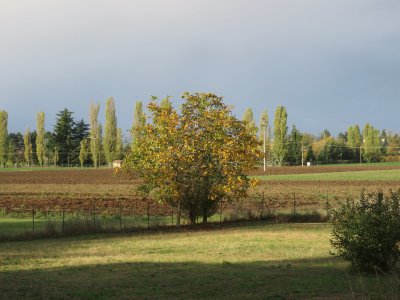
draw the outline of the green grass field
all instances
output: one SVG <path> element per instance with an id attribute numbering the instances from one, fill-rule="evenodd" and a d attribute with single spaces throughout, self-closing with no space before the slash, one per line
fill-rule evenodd
<path id="1" fill-rule="evenodd" d="M 344 166 L 342 167 L 349 166 L 353 166 L 357 165 L 365 167 L 384 166 L 400 166 L 400 162 L 384 162 L 366 163 L 364 162 L 360 164 L 359 163 L 355 163 L 337 164 L 325 164 L 320 166 L 336 166 L 334 167 L 340 166 Z"/>
<path id="2" fill-rule="evenodd" d="M 297 181 L 400 181 L 400 170 L 373 170 L 369 171 L 363 171 L 341 172 L 323 173 L 301 174 L 274 175 L 259 176 L 255 177 L 262 180 Z"/>
<path id="3" fill-rule="evenodd" d="M 5 243 L 0 243 L 0 274 L 1 298 L 10 299 L 28 298 L 79 299 L 233 299 L 342 298 L 395 296 L 399 291 L 399 279 L 393 275 L 369 275 L 350 271 L 348 263 L 329 255 L 330 226 L 326 224 L 301 224 L 269 225 L 265 223 L 248 222 L 227 227 L 211 227 L 195 230 L 182 229 L 176 232 L 161 232 L 112 235 L 99 235 L 71 238 Z"/>

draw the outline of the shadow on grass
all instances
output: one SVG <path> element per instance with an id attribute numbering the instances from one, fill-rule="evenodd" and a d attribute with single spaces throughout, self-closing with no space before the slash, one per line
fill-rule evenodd
<path id="1" fill-rule="evenodd" d="M 12 299 L 26 298 L 81 299 L 196 299 L 255 299 L 266 298 L 279 299 L 316 298 L 361 298 L 370 296 L 377 297 L 396 298 L 399 292 L 399 281 L 389 277 L 350 273 L 346 276 L 346 270 L 344 265 L 334 258 L 319 258 L 310 260 L 275 261 L 271 262 L 233 263 L 222 259 L 220 263 L 212 263 L 184 262 L 176 263 L 158 262 L 137 262 L 115 263 L 55 268 L 48 270 L 41 269 L 26 271 L 4 271 L 0 273 L 1 298 Z"/>
<path id="2" fill-rule="evenodd" d="M 289 224 L 314 224 L 318 226 L 322 223 L 326 223 L 325 219 L 314 218 L 314 214 L 304 216 L 300 214 L 293 215 L 291 214 L 287 215 L 267 216 L 262 219 L 243 220 L 245 219 L 230 221 L 203 223 L 192 225 L 183 225 L 179 226 L 171 225 L 152 225 L 151 227 L 141 226 L 124 227 L 122 231 L 117 226 L 109 227 L 103 227 L 99 222 L 94 233 L 93 228 L 93 223 L 89 220 L 80 220 L 83 222 L 75 224 L 71 228 L 71 222 L 66 225 L 67 229 L 65 233 L 55 229 L 54 226 L 47 226 L 47 222 L 42 222 L 41 229 L 32 232 L 32 230 L 26 230 L 32 221 L 19 220 L 14 223 L 0 223 L 0 243 L 4 242 L 21 241 L 28 241 L 38 239 L 63 238 L 73 236 L 77 237 L 86 235 L 86 238 L 90 237 L 94 239 L 121 235 L 131 235 L 136 233 L 143 234 L 152 234 L 156 232 L 163 233 L 177 233 L 181 232 L 222 230 L 235 228 L 240 229 L 269 225 L 285 224 L 286 227 Z M 49 225 L 55 225 L 50 222 Z"/>

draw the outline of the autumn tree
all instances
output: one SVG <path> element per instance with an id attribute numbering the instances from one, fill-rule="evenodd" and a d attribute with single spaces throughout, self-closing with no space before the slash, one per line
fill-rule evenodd
<path id="1" fill-rule="evenodd" d="M 109 166 L 115 158 L 116 145 L 117 137 L 117 122 L 114 99 L 112 97 L 106 100 L 106 112 L 104 137 L 103 142 L 103 147 L 106 160 Z"/>
<path id="2" fill-rule="evenodd" d="M 91 102 L 89 115 L 90 119 L 90 152 L 94 167 L 98 166 L 100 146 L 100 125 L 98 121 L 98 116 L 100 108 L 100 106 L 101 105 L 92 103 Z"/>
<path id="3" fill-rule="evenodd" d="M 160 106 L 167 108 L 172 108 L 171 96 L 168 96 L 164 98 L 160 101 Z M 145 118 L 145 116 L 143 113 L 143 117 Z"/>
<path id="4" fill-rule="evenodd" d="M 162 201 L 187 212 L 189 220 L 193 224 L 198 216 L 202 216 L 204 222 L 214 213 L 219 202 L 223 199 L 234 199 L 245 196 L 252 180 L 246 175 L 246 171 L 254 167 L 260 157 L 259 144 L 255 136 L 255 132 L 249 132 L 244 122 L 235 118 L 231 112 L 230 108 L 223 103 L 222 98 L 210 93 L 201 93 L 193 94 L 185 93 L 182 97 L 184 101 L 179 114 L 174 108 L 160 105 L 155 97 L 148 106 L 151 117 L 151 121 L 136 132 L 144 137 L 141 142 L 126 159 L 123 168 L 126 172 L 138 175 L 143 181 L 140 190 L 146 193 L 152 191 Z"/>
<path id="5" fill-rule="evenodd" d="M 8 142 L 8 114 L 5 110 L 0 110 L 0 165 L 4 167 L 6 163 L 7 158 Z"/>
<path id="6" fill-rule="evenodd" d="M 44 145 L 45 137 L 45 130 L 44 126 L 45 120 L 45 116 L 44 112 L 41 112 L 37 113 L 37 118 L 36 122 L 37 126 L 36 130 L 37 134 L 36 139 L 36 150 L 38 161 L 40 166 L 43 166 L 43 163 L 45 159 L 45 143 Z"/>
<path id="7" fill-rule="evenodd" d="M 142 131 L 141 129 L 145 126 L 146 121 L 146 117 L 143 111 L 143 105 L 141 101 L 137 101 L 135 105 L 134 115 L 133 119 L 133 123 L 131 132 L 132 138 L 132 150 L 134 150 L 140 142 L 141 137 L 140 135 Z M 170 106 L 170 104 L 168 98 L 164 98 L 166 99 L 161 102 L 161 106 Z"/>
<path id="8" fill-rule="evenodd" d="M 283 162 L 286 156 L 287 150 L 287 112 L 285 106 L 278 106 L 275 113 L 274 126 L 274 137 L 273 150 L 274 158 L 278 165 L 282 165 Z"/>

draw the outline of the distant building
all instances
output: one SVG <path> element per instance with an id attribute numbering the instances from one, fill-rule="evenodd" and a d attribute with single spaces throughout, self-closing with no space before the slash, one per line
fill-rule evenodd
<path id="1" fill-rule="evenodd" d="M 121 168 L 122 164 L 122 160 L 114 160 L 112 165 L 114 169 L 115 168 Z"/>

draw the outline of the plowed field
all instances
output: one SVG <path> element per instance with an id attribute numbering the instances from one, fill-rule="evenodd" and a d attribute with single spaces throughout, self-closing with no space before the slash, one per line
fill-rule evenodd
<path id="1" fill-rule="evenodd" d="M 29 210 L 33 208 L 43 211 L 63 210 L 68 211 L 91 211 L 96 208 L 97 213 L 112 214 L 117 211 L 123 214 L 146 214 L 149 210 L 152 215 L 166 215 L 171 213 L 171 208 L 166 205 L 162 205 L 151 199 L 143 199 L 136 194 L 135 187 L 138 183 L 122 175 L 115 175 L 112 169 L 83 169 L 72 170 L 53 170 L 31 171 L 0 172 L 0 209 L 7 211 Z M 251 211 L 255 212 L 261 209 L 295 209 L 292 207 L 308 209 L 322 209 L 327 201 L 332 205 L 349 197 L 357 197 L 363 189 L 370 191 L 382 190 L 387 191 L 400 188 L 400 182 L 394 181 L 334 180 L 327 181 L 321 180 L 289 180 L 275 180 L 271 181 L 262 181 L 259 186 L 252 191 L 252 196 L 234 204 L 224 203 L 223 209 L 235 210 L 239 212 Z M 268 167 L 265 174 L 261 169 L 254 171 L 251 175 L 267 175 L 323 173 L 386 170 L 400 169 L 400 166 L 341 166 L 285 167 Z"/>

